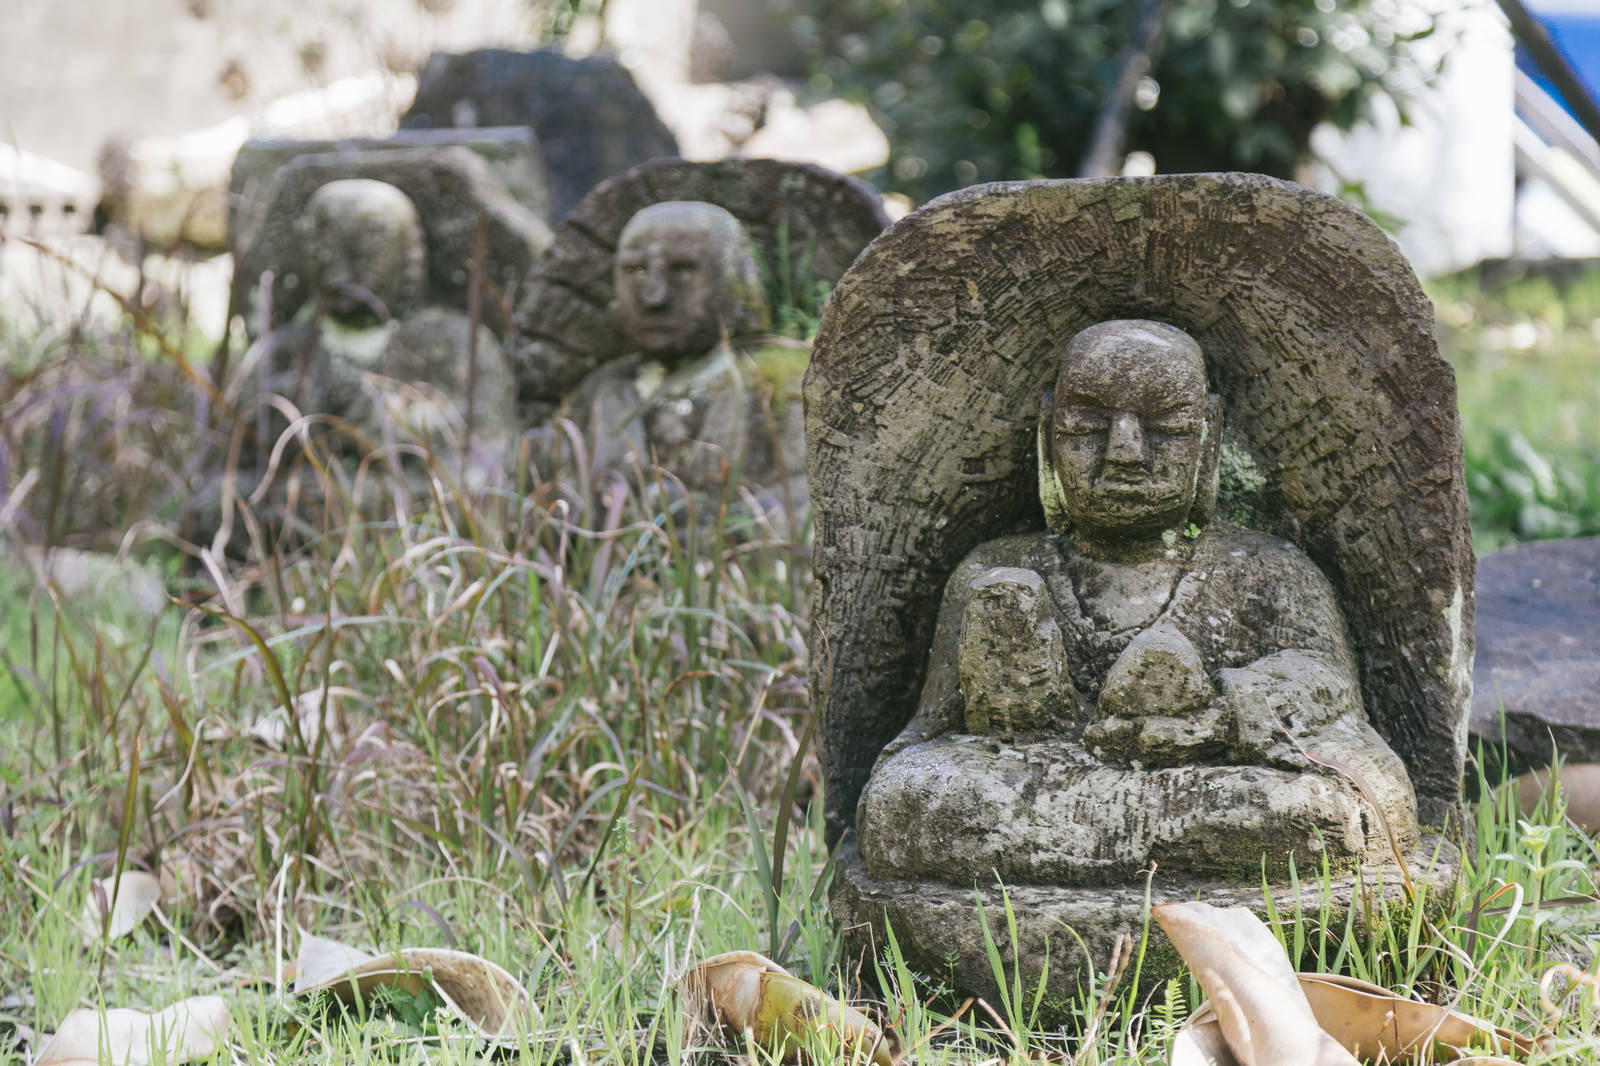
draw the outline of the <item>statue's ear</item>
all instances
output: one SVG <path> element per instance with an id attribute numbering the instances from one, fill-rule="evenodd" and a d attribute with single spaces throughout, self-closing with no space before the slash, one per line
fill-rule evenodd
<path id="1" fill-rule="evenodd" d="M 1050 414 L 1053 408 L 1053 391 L 1047 391 L 1043 397 L 1037 424 L 1036 437 L 1036 451 L 1038 492 L 1047 528 L 1052 533 L 1065 533 L 1070 524 L 1066 510 L 1063 491 L 1051 460 L 1050 437 Z"/>
<path id="2" fill-rule="evenodd" d="M 1207 396 L 1201 459 L 1196 478 L 1196 492 L 1189 519 L 1194 525 L 1205 526 L 1215 515 L 1219 480 L 1219 460 L 1222 435 L 1222 407 L 1220 395 L 1214 393 Z"/>

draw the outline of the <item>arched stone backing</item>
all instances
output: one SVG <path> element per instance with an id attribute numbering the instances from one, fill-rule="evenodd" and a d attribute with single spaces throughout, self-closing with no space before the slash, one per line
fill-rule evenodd
<path id="1" fill-rule="evenodd" d="M 484 275 L 504 292 L 512 295 L 538 254 L 551 242 L 547 223 L 516 202 L 485 160 L 464 146 L 440 148 L 383 149 L 301 156 L 280 171 L 274 180 L 252 244 L 241 252 L 235 274 L 232 306 L 246 310 L 247 329 L 253 333 L 258 328 L 260 278 L 267 269 L 273 270 L 270 323 L 273 328 L 291 320 L 309 296 L 308 273 L 301 254 L 301 224 L 310 197 L 324 184 L 341 179 L 372 179 L 395 185 L 415 202 L 425 233 L 427 249 L 427 285 L 418 306 L 439 305 L 466 313 L 474 236 L 480 215 L 488 218 Z M 506 334 L 508 324 L 485 292 L 481 321 L 498 334 Z M 418 308 L 388 308 L 396 318 Z"/>
<path id="2" fill-rule="evenodd" d="M 969 188 L 932 201 L 878 238 L 839 282 L 826 308 L 805 383 L 808 466 L 815 519 L 812 692 L 822 727 L 830 838 L 853 824 L 856 800 L 879 749 L 908 721 L 918 701 L 940 594 L 950 571 L 973 546 L 1009 531 L 1044 528 L 1035 483 L 1034 439 L 1040 404 L 1066 340 L 1090 323 L 1117 318 L 1161 319 L 1187 330 L 1202 345 L 1232 439 L 1252 457 L 1267 481 L 1248 524 L 1296 542 L 1335 583 L 1359 659 L 1367 713 L 1410 770 L 1425 824 L 1458 816 L 1472 656 L 1473 574 L 1453 370 L 1437 355 L 1431 307 L 1394 244 L 1364 216 L 1341 202 L 1295 185 L 1255 175 L 1215 174 L 1131 179 L 1002 183 Z"/>
<path id="3" fill-rule="evenodd" d="M 619 234 L 639 209 L 666 200 L 701 200 L 723 207 L 743 223 L 763 256 L 773 306 L 783 303 L 783 278 L 835 283 L 863 248 L 888 225 L 879 194 L 863 182 L 816 166 L 769 160 L 729 160 L 707 163 L 664 158 L 645 163 L 596 186 L 556 231 L 554 239 L 527 280 L 517 315 L 519 394 L 525 406 L 553 406 L 594 368 L 627 352 L 613 306 L 612 264 Z M 780 233 L 791 260 L 786 270 L 780 262 Z"/>

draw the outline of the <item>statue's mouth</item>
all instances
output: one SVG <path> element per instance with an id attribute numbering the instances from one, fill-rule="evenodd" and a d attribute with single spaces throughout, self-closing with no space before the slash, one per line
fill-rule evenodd
<path id="1" fill-rule="evenodd" d="M 1096 490 L 1115 495 L 1150 495 L 1158 488 L 1153 481 L 1147 478 L 1102 477 L 1096 480 Z"/>

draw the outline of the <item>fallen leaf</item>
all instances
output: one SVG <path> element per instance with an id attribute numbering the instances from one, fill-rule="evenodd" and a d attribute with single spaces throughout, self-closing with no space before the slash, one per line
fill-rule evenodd
<path id="1" fill-rule="evenodd" d="M 1199 902 L 1156 906 L 1152 912 L 1211 999 L 1194 1012 L 1172 1041 L 1171 1066 L 1296 1066 L 1301 1063 L 1456 1061 L 1489 1065 L 1511 1061 L 1503 1058 L 1460 1058 L 1461 1049 L 1471 1047 L 1529 1055 L 1538 1048 L 1532 1039 L 1442 1006 L 1411 1001 L 1375 984 L 1344 976 L 1293 972 L 1286 955 L 1261 920 L 1245 908 L 1219 909 Z"/>
<path id="2" fill-rule="evenodd" d="M 358 966 L 374 959 L 372 954 L 348 946 L 334 940 L 302 932 L 299 950 L 296 957 L 293 993 L 297 996 L 315 991 L 332 981 L 343 977 Z"/>
<path id="3" fill-rule="evenodd" d="M 1300 974 L 1298 978 L 1320 1026 L 1358 1058 L 1377 1058 L 1380 1052 L 1390 1061 L 1432 1061 L 1438 1055 L 1428 1044 L 1436 1043 L 1445 1049 L 1444 1061 L 1456 1061 L 1461 1048 L 1474 1047 L 1516 1052 L 1525 1057 L 1537 1048 L 1532 1039 L 1443 1006 L 1409 1000 L 1382 987 L 1353 978 L 1327 974 Z"/>
<path id="4" fill-rule="evenodd" d="M 829 996 L 758 953 L 737 950 L 710 958 L 687 971 L 679 980 L 686 1032 L 709 1031 L 720 1028 L 749 1034 L 753 1041 L 786 1062 L 801 1060 L 808 1039 L 830 1029 L 845 1048 L 869 1052 L 875 1066 L 894 1066 L 895 1058 L 884 1033 L 861 1012 Z"/>
<path id="5" fill-rule="evenodd" d="M 108 939 L 116 939 L 134 931 L 154 909 L 161 897 L 161 885 L 157 877 L 142 871 L 122 871 L 119 886 L 115 877 L 102 878 L 93 882 L 89 898 L 85 901 L 84 914 L 85 936 L 89 941 L 99 940 L 103 928 Z M 109 926 L 106 922 L 106 908 L 110 909 Z"/>
<path id="6" fill-rule="evenodd" d="M 82 1008 L 70 1012 L 55 1034 L 43 1044 L 33 1066 L 69 1063 L 99 1064 L 103 1061 L 122 1066 L 151 1066 L 152 1062 L 170 1066 L 211 1056 L 226 1039 L 232 1024 L 227 1005 L 220 995 L 194 996 L 154 1013 L 122 1008 L 99 1011 Z"/>
<path id="7" fill-rule="evenodd" d="M 471 953 L 439 948 L 407 948 L 388 955 L 374 956 L 325 938 L 303 933 L 293 990 L 296 996 L 326 991 L 344 1002 L 368 1001 L 378 987 L 390 987 L 416 996 L 428 987 L 439 996 L 447 1009 L 481 1037 L 498 1038 L 530 1033 L 538 1026 L 539 1012 L 518 981 L 502 967 Z"/>
<path id="8" fill-rule="evenodd" d="M 1160 904 L 1151 911 L 1210 999 L 1209 1010 L 1237 1066 L 1355 1066 L 1356 1059 L 1319 1027 L 1286 955 L 1263 923 L 1245 907 L 1218 908 L 1203 902 Z M 1214 1041 L 1197 1036 L 1185 1043 L 1185 1054 L 1201 1052 L 1203 1043 L 1214 1048 Z M 1189 1020 L 1192 1026 L 1199 1017 L 1199 1012 Z"/>
<path id="9" fill-rule="evenodd" d="M 1591 834 L 1600 832 L 1600 764 L 1594 763 L 1565 764 L 1560 768 L 1558 779 L 1564 791 L 1566 815 L 1585 832 Z M 1518 804 L 1524 815 L 1532 815 L 1542 800 L 1550 778 L 1550 769 L 1540 769 L 1519 776 L 1514 782 Z"/>

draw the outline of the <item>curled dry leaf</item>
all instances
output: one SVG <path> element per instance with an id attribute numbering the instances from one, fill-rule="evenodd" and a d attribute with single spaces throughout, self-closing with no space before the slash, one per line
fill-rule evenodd
<path id="1" fill-rule="evenodd" d="M 304 934 L 296 967 L 295 995 L 307 995 L 325 991 L 345 1002 L 368 1001 L 378 987 L 391 987 L 415 996 L 428 987 L 441 998 L 447 1009 L 482 1037 L 501 1038 L 530 1033 L 538 1026 L 539 1012 L 518 981 L 503 968 L 474 954 L 449 949 L 409 948 L 387 955 L 373 956 L 328 939 Z"/>
<path id="2" fill-rule="evenodd" d="M 1233 1060 L 1240 1066 L 1355 1066 L 1356 1059 L 1319 1027 L 1284 952 L 1262 922 L 1245 907 L 1220 908 L 1205 903 L 1189 902 L 1158 905 L 1152 912 L 1209 997 L 1211 1016 Z M 1187 1063 L 1207 1061 L 1196 1057 L 1209 1049 L 1199 1036 L 1191 1036 L 1181 1047 Z M 1204 1039 L 1215 1058 L 1214 1040 Z"/>
<path id="3" fill-rule="evenodd" d="M 104 1013 L 82 1008 L 70 1012 L 55 1034 L 41 1047 L 33 1066 L 112 1063 L 116 1066 L 150 1066 L 153 1062 L 169 1066 L 211 1056 L 226 1039 L 232 1025 L 228 1007 L 220 995 L 195 996 L 153 1013 L 129 1009 L 108 1009 Z"/>
<path id="4" fill-rule="evenodd" d="M 1221 910 L 1199 902 L 1157 906 L 1152 911 L 1211 999 L 1191 1016 L 1172 1043 L 1171 1066 L 1294 1066 L 1299 1063 L 1410 1062 L 1455 1061 L 1488 1065 L 1512 1061 L 1500 1057 L 1460 1059 L 1461 1048 L 1484 1048 L 1526 1056 L 1537 1050 L 1534 1040 L 1441 1006 L 1408 1000 L 1377 985 L 1344 976 L 1293 972 L 1286 955 L 1263 923 L 1244 907 Z"/>
<path id="5" fill-rule="evenodd" d="M 710 958 L 687 971 L 678 981 L 687 1032 L 707 1032 L 719 1028 L 749 1033 L 756 1044 L 773 1050 L 780 1059 L 794 1063 L 802 1057 L 807 1040 L 830 1030 L 852 1055 L 869 1054 L 875 1066 L 894 1066 L 895 1058 L 883 1032 L 861 1012 L 824 994 L 821 990 L 797 978 L 761 954 L 737 950 Z"/>
<path id="6" fill-rule="evenodd" d="M 94 881 L 84 907 L 84 936 L 91 942 L 99 939 L 104 927 L 108 939 L 117 939 L 135 930 L 154 909 L 161 897 L 161 884 L 157 877 L 145 872 L 124 870 L 118 886 L 116 877 L 102 878 Z M 108 907 L 110 912 L 109 925 L 105 925 Z"/>
<path id="7" fill-rule="evenodd" d="M 1558 776 L 1565 795 L 1565 809 L 1568 817 L 1585 832 L 1592 834 L 1600 832 L 1600 763 L 1564 764 Z M 1542 799 L 1548 785 L 1550 774 L 1549 769 L 1541 769 L 1519 776 L 1514 783 L 1519 808 L 1526 815 L 1532 815 Z"/>
<path id="8" fill-rule="evenodd" d="M 1474 1047 L 1516 1053 L 1525 1057 L 1537 1049 L 1534 1040 L 1445 1007 L 1409 1000 L 1375 984 L 1348 977 L 1325 974 L 1299 974 L 1299 981 L 1320 1026 L 1359 1058 L 1378 1058 L 1381 1052 L 1386 1061 L 1456 1061 L 1462 1048 Z"/>

